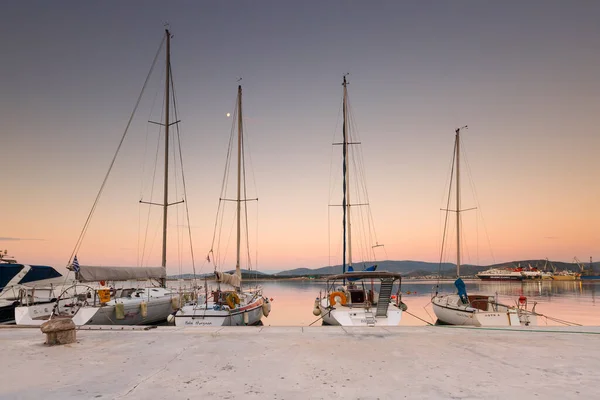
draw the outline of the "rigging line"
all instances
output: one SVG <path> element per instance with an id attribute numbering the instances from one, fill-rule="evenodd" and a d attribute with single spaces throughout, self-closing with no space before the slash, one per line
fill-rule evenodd
<path id="1" fill-rule="evenodd" d="M 115 163 L 117 157 L 138 107 L 159 55 L 165 40 L 165 37 L 163 37 L 148 74 L 145 80 L 141 91 L 127 124 L 116 151 L 114 156 L 111 162 L 100 189 L 98 193 L 78 239 L 67 264 L 70 265 L 73 258 L 79 249 L 90 223 L 93 214 L 96 208 L 109 176 Z"/>
<path id="2" fill-rule="evenodd" d="M 329 191 L 328 203 L 331 204 L 332 202 L 332 196 L 334 192 L 333 188 L 338 180 L 337 177 L 338 175 L 337 171 L 335 174 L 336 178 L 332 179 L 332 176 L 334 176 L 333 165 L 335 164 L 333 163 L 334 155 L 333 157 L 335 147 L 333 144 L 331 147 L 329 179 L 330 184 Z M 340 115 L 342 111 L 343 103 L 343 98 L 339 103 L 338 114 L 336 120 L 336 122 L 331 140 L 331 143 L 335 143 L 336 133 L 338 130 L 339 125 Z M 340 165 L 341 153 L 337 159 L 335 165 Z M 333 184 L 331 184 L 333 180 Z"/>
<path id="3" fill-rule="evenodd" d="M 246 171 L 248 170 L 246 167 L 246 155 L 250 166 L 249 171 L 252 179 L 254 191 L 256 192 L 256 199 L 258 202 L 258 188 L 256 182 L 256 176 L 254 172 L 252 157 L 252 152 L 246 152 L 249 138 L 248 133 L 247 124 L 245 120 L 242 120 L 244 134 L 242 139 L 244 144 L 243 149 L 242 147 L 243 153 L 242 155 L 244 160 L 243 166 L 244 172 L 244 196 L 246 200 L 248 198 L 246 186 Z M 245 201 L 246 215 L 247 244 L 248 260 L 248 265 L 252 266 L 254 267 L 256 279 L 258 279 L 258 204 L 256 208 L 256 216 L 255 225 L 256 229 L 255 244 L 255 252 L 256 254 L 253 265 L 250 253 L 250 248 L 247 213 L 247 201 Z"/>
<path id="4" fill-rule="evenodd" d="M 211 245 L 211 251 L 213 251 L 216 239 L 217 241 L 217 249 L 220 249 L 220 234 L 217 238 L 217 231 L 222 232 L 224 213 L 224 204 L 223 199 L 226 198 L 226 194 L 228 183 L 228 179 L 231 160 L 231 155 L 234 138 L 234 132 L 235 122 L 233 122 L 231 127 L 228 145 L 222 182 L 220 194 L 215 221 L 215 223 Z M 235 106 L 234 105 L 233 121 L 237 121 L 237 96 Z M 217 253 L 217 258 L 219 262 L 221 261 L 219 253 Z M 217 264 L 214 263 L 216 271 Z"/>
<path id="5" fill-rule="evenodd" d="M 243 123 L 243 132 L 244 132 L 243 136 L 244 148 L 243 146 L 244 152 L 244 168 L 246 168 L 246 155 L 248 160 L 249 168 L 247 169 L 250 174 L 253 186 L 252 187 L 256 193 L 254 197 L 258 198 L 258 187 L 256 183 L 256 176 L 254 171 L 252 155 L 252 151 L 245 152 L 245 149 L 248 148 L 252 149 L 252 145 L 249 143 L 250 137 L 248 134 L 247 124 L 244 118 Z M 243 179 L 246 179 L 245 175 Z"/>
<path id="6" fill-rule="evenodd" d="M 375 250 L 369 245 L 378 242 L 376 235 L 374 220 L 370 203 L 369 194 L 367 186 L 366 166 L 364 160 L 364 154 L 361 146 L 352 147 L 356 155 L 353 161 L 358 178 L 358 182 L 362 191 L 356 190 L 356 196 L 359 203 L 367 204 L 366 210 L 358 209 L 361 216 L 361 222 L 363 229 L 364 248 L 365 254 L 369 254 L 374 260 L 376 259 Z M 352 129 L 350 131 L 351 137 L 351 141 L 361 143 L 357 125 L 353 116 L 350 104 L 350 121 Z"/>
<path id="7" fill-rule="evenodd" d="M 464 250 L 467 254 L 467 258 L 468 260 L 472 260 L 470 253 L 469 247 L 467 246 L 466 245 L 467 241 L 466 236 L 465 229 L 461 229 L 461 253 L 462 255 Z M 461 219 L 460 223 L 462 228 L 463 227 L 464 227 L 463 219 L 462 215 L 458 214 Z"/>
<path id="8" fill-rule="evenodd" d="M 247 172 L 246 165 L 246 143 L 247 135 L 246 124 L 242 119 L 243 129 L 244 134 L 241 139 L 242 143 L 241 153 L 242 151 L 242 174 L 243 190 L 244 200 L 248 199 L 247 191 L 246 172 Z M 247 201 L 244 201 L 244 213 L 246 248 L 247 266 L 249 271 L 252 270 L 252 262 L 250 250 L 250 241 L 248 225 L 248 208 Z"/>
<path id="9" fill-rule="evenodd" d="M 175 88 L 172 67 L 169 63 L 169 70 L 170 86 L 172 94 L 171 98 L 172 106 L 173 106 L 172 111 L 175 118 L 175 134 L 170 136 L 171 144 L 170 148 L 174 150 L 181 147 L 180 144 L 181 134 L 178 119 L 178 115 L 176 110 L 177 106 L 175 95 Z M 178 270 L 181 275 L 182 273 L 183 264 L 182 249 L 182 242 L 183 240 L 180 229 L 180 215 L 179 208 L 176 208 L 176 231 L 177 241 L 178 263 Z M 177 151 L 173 151 L 173 169 L 175 188 L 175 198 L 178 199 L 179 197 L 178 176 L 177 169 L 178 165 L 183 171 L 181 160 L 181 152 L 179 153 L 180 159 L 179 165 L 177 162 Z M 185 202 L 185 195 L 184 200 Z"/>
<path id="10" fill-rule="evenodd" d="M 494 264 L 496 263 L 495 257 L 492 249 L 491 242 L 485 221 L 483 217 L 483 211 L 479 202 L 479 198 L 472 176 L 471 168 L 466 155 L 466 148 L 465 143 L 463 138 L 462 142 L 461 151 L 463 155 L 464 163 L 467 166 L 467 170 L 469 178 L 469 182 L 475 198 L 475 202 L 481 218 L 488 243 L 490 253 Z"/>
<path id="11" fill-rule="evenodd" d="M 248 225 L 248 216 L 247 201 L 244 201 L 244 218 L 246 249 L 247 264 L 248 270 L 252 269 L 251 257 L 250 252 L 250 243 Z M 244 199 L 247 199 L 246 170 L 245 161 L 246 161 L 245 146 L 245 134 L 242 137 L 242 173 L 243 191 Z"/>
<path id="12" fill-rule="evenodd" d="M 144 150 L 142 161 L 142 170 L 140 175 L 142 182 L 140 186 L 140 192 L 139 196 L 142 200 L 145 189 L 145 186 L 143 178 L 145 175 L 146 165 L 145 161 L 147 157 L 149 148 L 150 124 L 146 124 L 146 134 Z M 138 216 L 138 227 L 137 232 L 138 232 L 137 255 L 137 265 L 139 266 L 143 265 L 144 253 L 141 249 L 141 229 L 142 209 L 140 204 Z M 161 91 L 158 87 L 153 98 L 152 105 L 149 112 L 147 120 L 150 121 L 158 96 Z M 153 192 L 154 182 L 156 172 L 156 160 L 153 167 L 155 168 L 153 175 L 151 194 Z M 163 74 L 161 73 L 158 81 L 162 81 Z M 160 110 L 164 113 L 164 108 Z M 148 220 L 146 223 L 146 228 L 148 225 Z M 161 114 L 161 121 L 162 119 L 162 112 Z M 157 155 L 155 159 L 157 160 Z"/>
<path id="13" fill-rule="evenodd" d="M 440 255 L 440 260 L 438 270 L 438 279 L 436 285 L 436 291 L 435 293 L 437 296 L 439 288 L 441 275 L 441 269 L 443 258 L 444 250 L 448 220 L 450 199 L 451 197 L 451 191 L 454 172 L 455 159 L 456 155 L 456 148 L 457 144 L 456 141 L 453 152 L 451 173 L 450 182 L 448 190 L 448 195 L 447 199 L 446 210 L 442 240 L 442 243 Z"/>
<path id="14" fill-rule="evenodd" d="M 259 241 L 258 236 L 259 233 L 258 226 L 259 219 L 258 214 L 258 204 L 257 202 L 255 222 L 256 220 L 255 227 L 255 236 L 256 240 L 255 249 L 255 260 L 257 275 L 257 280 L 258 278 L 258 267 L 259 263 L 258 258 L 258 245 Z"/>
<path id="15" fill-rule="evenodd" d="M 152 182 L 150 190 L 150 202 L 153 202 L 154 198 L 154 194 L 158 164 L 159 155 L 160 155 L 161 132 L 161 128 L 157 126 L 158 131 L 157 133 L 156 150 L 154 162 L 154 166 L 152 178 Z M 152 206 L 149 204 L 147 204 L 148 210 L 146 221 L 146 227 L 144 235 L 144 240 L 143 244 L 142 253 L 141 265 L 147 262 L 146 255 L 146 250 L 148 243 L 147 241 L 148 239 Z M 161 110 L 161 122 L 164 117 L 164 106 Z M 151 247 L 152 250 L 154 242 L 152 242 Z M 148 253 L 148 259 L 150 256 Z M 164 96 L 163 101 L 164 103 Z"/>
<path id="16" fill-rule="evenodd" d="M 413 314 L 406 310 L 402 311 L 404 312 L 423 322 L 424 322 L 428 325 L 431 326 L 435 325 L 430 322 Z"/>
<path id="17" fill-rule="evenodd" d="M 181 172 L 184 199 L 187 224 L 191 258 L 193 271 L 194 281 L 194 285 L 197 284 L 196 279 L 196 275 L 195 260 L 192 237 L 190 219 L 187 195 L 187 189 L 185 176 L 184 172 L 182 151 L 181 144 L 181 137 L 180 133 L 179 124 L 176 124 L 176 132 L 178 140 L 179 158 L 180 158 Z M 179 121 L 177 107 L 176 95 L 172 71 L 170 75 L 171 79 L 171 82 L 173 97 L 175 121 Z"/>
<path id="18" fill-rule="evenodd" d="M 555 322 L 561 323 L 568 326 L 584 326 L 582 325 L 577 323 L 564 320 L 556 318 L 541 314 L 537 314 L 538 316 L 542 316 Z"/>
<path id="19" fill-rule="evenodd" d="M 317 322 L 321 320 L 325 317 L 326 314 L 330 314 L 331 310 L 327 310 L 327 313 L 324 315 L 323 315 L 316 320 L 314 321 L 310 324 L 307 326 L 311 326 Z"/>
<path id="20" fill-rule="evenodd" d="M 164 88 L 157 87 L 148 116 L 147 121 L 151 121 L 151 118 L 159 93 L 163 93 L 163 97 L 164 95 Z M 152 124 L 146 124 L 146 138 L 144 152 L 142 160 L 145 160 L 146 160 L 148 150 L 149 126 Z M 145 176 L 145 162 L 143 161 L 142 164 L 142 171 L 140 176 L 143 177 Z M 142 179 L 142 184 L 140 190 L 140 198 L 142 198 L 144 191 L 144 183 Z M 158 81 L 161 82 L 163 81 L 163 74 L 162 71 Z M 161 121 L 163 116 L 164 110 L 164 106 L 161 109 Z M 158 128 L 159 134 L 161 128 Z M 163 105 L 164 103 L 164 97 L 163 98 Z"/>
<path id="21" fill-rule="evenodd" d="M 327 207 L 328 215 L 328 266 L 332 266 L 331 253 L 331 207 Z"/>

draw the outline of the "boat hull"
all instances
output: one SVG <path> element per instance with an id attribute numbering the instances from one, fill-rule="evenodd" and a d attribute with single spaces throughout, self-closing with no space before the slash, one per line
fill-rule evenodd
<path id="1" fill-rule="evenodd" d="M 174 316 L 176 326 L 184 327 L 189 326 L 203 327 L 218 326 L 235 326 L 256 325 L 260 323 L 264 313 L 263 306 L 265 303 L 263 298 L 260 298 L 255 301 L 241 308 L 230 310 L 215 310 L 211 303 L 207 305 L 188 305 L 181 308 Z"/>
<path id="2" fill-rule="evenodd" d="M 368 309 L 358 306 L 359 307 L 339 306 L 327 307 L 327 299 L 323 299 L 319 307 L 324 325 L 351 326 L 398 326 L 402 317 L 402 309 L 396 305 L 391 303 L 388 305 L 387 316 L 375 317 L 375 311 L 376 307 L 372 307 Z"/>
<path id="3" fill-rule="evenodd" d="M 165 321 L 169 315 L 173 312 L 173 302 L 171 296 L 165 296 L 165 298 L 152 298 L 146 302 L 147 306 L 147 312 L 146 316 L 143 315 L 140 302 L 132 303 L 124 303 L 124 319 L 116 319 L 116 305 L 109 305 L 98 307 L 81 307 L 73 318 L 74 322 L 78 325 L 143 325 L 159 323 Z"/>
<path id="4" fill-rule="evenodd" d="M 14 311 L 15 313 L 15 321 L 17 325 L 30 326 L 39 326 L 49 319 L 56 305 L 56 300 L 51 302 L 48 302 L 39 304 L 35 304 L 27 306 L 17 306 Z M 61 308 L 70 302 L 71 302 L 71 299 L 61 299 L 60 302 Z"/>
<path id="5" fill-rule="evenodd" d="M 592 276 L 594 275 L 584 276 L 583 275 L 579 277 L 581 278 L 579 279 L 584 280 L 600 280 L 600 276 L 596 275 Z"/>
<path id="6" fill-rule="evenodd" d="M 76 326 L 89 325 L 115 325 L 119 326 L 136 325 L 144 325 L 153 324 L 165 321 L 169 315 L 173 312 L 173 298 L 169 296 L 146 299 L 128 299 L 123 301 L 124 307 L 123 318 L 118 320 L 116 310 L 116 304 L 114 300 L 109 304 L 98 306 L 83 306 L 70 312 L 62 313 L 71 317 Z M 15 317 L 17 325 L 34 326 L 39 326 L 48 320 L 51 316 L 56 302 L 41 304 L 26 307 L 17 307 L 15 310 Z M 73 301 L 70 299 L 60 299 L 61 303 L 59 308 L 64 309 L 68 308 L 67 304 Z M 143 315 L 141 304 L 143 300 L 146 304 L 147 310 L 146 316 Z"/>
<path id="7" fill-rule="evenodd" d="M 494 304 L 495 310 L 488 311 L 462 304 L 458 295 L 441 295 L 432 297 L 432 308 L 439 322 L 443 324 L 464 326 L 487 327 L 531 326 L 537 325 L 537 315 L 526 311 L 500 304 Z"/>
<path id="8" fill-rule="evenodd" d="M 439 322 L 443 324 L 450 325 L 473 326 L 478 326 L 479 322 L 474 315 L 475 311 L 461 310 L 443 303 L 443 299 L 439 298 L 438 302 L 435 296 L 432 300 L 432 308 Z"/>
<path id="9" fill-rule="evenodd" d="M 485 276 L 477 275 L 478 278 L 482 280 L 488 281 L 521 281 L 523 280 L 523 276 L 501 276 L 487 275 Z"/>

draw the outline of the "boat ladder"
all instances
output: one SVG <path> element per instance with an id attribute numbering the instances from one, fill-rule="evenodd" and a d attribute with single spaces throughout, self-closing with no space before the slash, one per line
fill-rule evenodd
<path id="1" fill-rule="evenodd" d="M 391 299 L 391 295 L 394 279 L 382 279 L 380 289 L 379 297 L 375 317 L 386 317 L 387 315 L 388 307 L 390 303 Z"/>
<path id="2" fill-rule="evenodd" d="M 372 313 L 373 312 L 367 311 L 365 311 L 365 319 L 367 326 L 375 326 L 376 322 L 375 318 Z"/>

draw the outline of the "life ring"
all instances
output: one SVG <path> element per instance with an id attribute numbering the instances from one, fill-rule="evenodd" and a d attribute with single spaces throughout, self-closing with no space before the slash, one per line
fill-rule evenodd
<path id="1" fill-rule="evenodd" d="M 336 292 L 332 292 L 329 296 L 329 301 L 331 306 L 332 306 L 336 305 L 336 301 L 335 298 L 338 297 L 339 297 L 341 306 L 342 305 L 346 305 L 347 301 L 347 299 L 344 293 L 339 291 L 334 291 Z"/>
<path id="2" fill-rule="evenodd" d="M 230 292 L 226 297 L 226 302 L 230 309 L 234 309 L 236 304 L 240 304 L 240 300 L 238 295 L 234 292 Z"/>

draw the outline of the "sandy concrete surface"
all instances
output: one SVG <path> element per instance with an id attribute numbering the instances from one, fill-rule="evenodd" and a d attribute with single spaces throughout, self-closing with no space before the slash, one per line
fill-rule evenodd
<path id="1" fill-rule="evenodd" d="M 599 393 L 600 327 L 496 329 L 490 330 L 432 326 L 385 328 L 298 327 L 159 328 L 148 330 L 105 331 L 81 330 L 77 332 L 77 343 L 51 347 L 44 345 L 44 336 L 39 329 L 0 328 L 0 350 L 2 365 L 0 376 L 0 399 L 313 399 L 542 399 L 598 399 Z"/>

